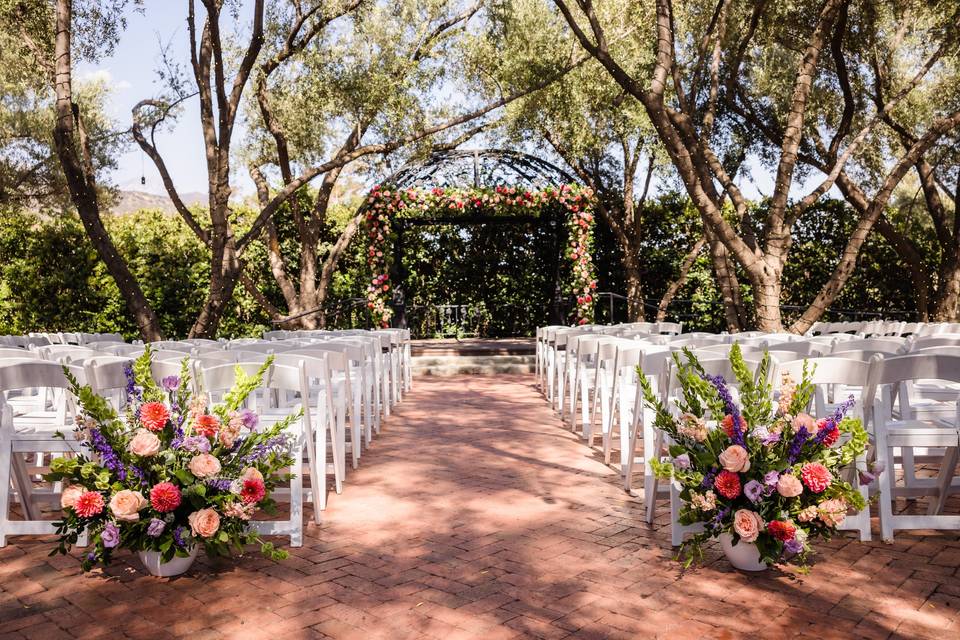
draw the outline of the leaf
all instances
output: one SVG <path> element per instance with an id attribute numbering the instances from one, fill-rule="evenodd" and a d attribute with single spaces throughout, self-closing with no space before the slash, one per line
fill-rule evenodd
<path id="1" fill-rule="evenodd" d="M 135 383 L 142 388 L 143 398 L 145 402 L 161 402 L 165 399 L 165 395 L 158 385 L 154 382 L 151 369 L 152 355 L 152 350 L 150 344 L 146 343 L 144 353 L 137 357 L 133 364 L 133 370 Z"/>

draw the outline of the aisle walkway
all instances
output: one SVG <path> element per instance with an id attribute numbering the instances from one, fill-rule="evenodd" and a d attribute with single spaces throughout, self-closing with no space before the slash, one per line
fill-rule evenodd
<path id="1" fill-rule="evenodd" d="M 960 542 L 957 535 L 899 535 L 895 546 L 837 540 L 822 550 L 820 563 L 809 577 L 773 572 L 757 577 L 731 571 L 725 562 L 710 554 L 707 566 L 683 573 L 672 559 L 667 529 L 642 524 L 640 503 L 622 493 L 618 477 L 563 428 L 533 388 L 531 376 L 420 379 L 348 481 L 342 496 L 332 496 L 323 527 L 310 526 L 305 545 L 279 566 L 262 560 L 202 562 L 188 576 L 172 581 L 151 579 L 122 564 L 104 574 L 78 576 L 73 560 L 45 557 L 50 545 L 27 537 L 0 552 L 0 637 L 55 638 L 228 638 L 290 640 L 317 637 L 376 639 L 539 638 L 812 638 L 957 637 L 958 625 Z"/>

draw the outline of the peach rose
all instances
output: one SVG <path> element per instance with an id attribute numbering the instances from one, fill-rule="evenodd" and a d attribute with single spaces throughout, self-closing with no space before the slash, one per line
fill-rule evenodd
<path id="1" fill-rule="evenodd" d="M 218 530 L 220 525 L 220 517 L 214 509 L 206 508 L 192 513 L 188 517 L 188 521 L 194 536 L 209 538 L 213 536 Z"/>
<path id="2" fill-rule="evenodd" d="M 189 463 L 189 468 L 193 475 L 199 478 L 212 477 L 221 471 L 221 465 L 218 459 L 214 456 L 206 453 L 202 453 L 192 458 Z"/>
<path id="3" fill-rule="evenodd" d="M 123 522 L 133 522 L 139 520 L 139 511 L 148 505 L 149 503 L 139 491 L 122 490 L 114 494 L 109 503 L 109 507 L 116 520 Z"/>
<path id="4" fill-rule="evenodd" d="M 818 430 L 816 420 L 811 416 L 805 413 L 798 413 L 793 419 L 792 424 L 794 431 L 798 431 L 802 427 L 806 428 L 808 435 L 815 435 Z"/>
<path id="5" fill-rule="evenodd" d="M 71 485 L 64 488 L 61 495 L 60 503 L 62 508 L 73 508 L 78 497 L 86 491 L 81 485 Z"/>
<path id="6" fill-rule="evenodd" d="M 264 477 L 260 471 L 254 467 L 246 467 L 243 471 L 240 477 L 241 481 L 251 480 L 255 480 L 264 481 Z"/>
<path id="7" fill-rule="evenodd" d="M 153 433 L 147 429 L 141 427 L 136 433 L 128 445 L 128 450 L 133 454 L 142 457 L 150 457 L 155 455 L 159 452 L 161 444 L 160 439 Z"/>
<path id="8" fill-rule="evenodd" d="M 801 482 L 796 476 L 789 474 L 781 474 L 777 483 L 777 490 L 780 495 L 787 498 L 790 498 L 798 496 L 803 492 L 803 486 Z"/>
<path id="9" fill-rule="evenodd" d="M 731 445 L 724 450 L 719 456 L 719 461 L 723 468 L 729 471 L 737 473 L 749 471 L 750 467 L 749 453 L 742 445 Z"/>
<path id="10" fill-rule="evenodd" d="M 733 529 L 739 535 L 741 540 L 747 542 L 754 542 L 758 537 L 763 528 L 764 524 L 762 518 L 755 512 L 745 509 L 739 509 L 734 513 Z"/>

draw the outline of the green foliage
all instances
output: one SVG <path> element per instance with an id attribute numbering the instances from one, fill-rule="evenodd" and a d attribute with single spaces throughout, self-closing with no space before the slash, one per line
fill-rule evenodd
<path id="1" fill-rule="evenodd" d="M 73 213 L 33 213 L 13 208 L 0 208 L 0 334 L 39 331 L 119 332 L 129 339 L 139 337 L 139 333 L 124 304 L 116 285 L 97 256 L 78 218 Z M 202 304 L 208 285 L 208 251 L 178 217 L 158 211 L 143 210 L 131 214 L 106 218 L 107 226 L 116 245 L 126 259 L 158 315 L 165 337 L 186 336 Z M 254 335 L 269 327 L 267 318 L 246 293 L 239 288 L 221 329 L 222 335 Z M 269 292 L 271 278 L 264 285 Z"/>
<path id="2" fill-rule="evenodd" d="M 152 349 L 150 344 L 146 344 L 144 352 L 133 362 L 133 373 L 136 384 L 141 387 L 143 398 L 145 402 L 161 402 L 166 398 L 165 394 L 155 382 L 153 379 L 151 370 L 152 354 Z"/>
<path id="3" fill-rule="evenodd" d="M 247 397 L 255 390 L 262 386 L 264 375 L 271 366 L 274 360 L 274 356 L 270 355 L 260 367 L 255 375 L 249 376 L 238 364 L 235 368 L 235 382 L 233 387 L 225 395 L 223 400 L 222 407 L 228 411 L 235 411 L 240 408 Z"/>

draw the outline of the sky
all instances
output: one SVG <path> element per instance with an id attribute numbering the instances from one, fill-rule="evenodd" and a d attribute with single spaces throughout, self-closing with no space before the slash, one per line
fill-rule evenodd
<path id="1" fill-rule="evenodd" d="M 167 43 L 173 57 L 189 70 L 189 43 L 183 3 L 166 0 L 145 0 L 142 11 L 128 11 L 126 28 L 112 54 L 93 63 L 80 63 L 76 75 L 78 79 L 102 79 L 113 91 L 106 110 L 120 128 L 129 127 L 131 120 L 131 108 L 142 99 L 157 96 L 161 91 L 156 72 L 161 62 L 161 51 Z M 158 146 L 180 194 L 206 193 L 207 185 L 204 150 L 202 141 L 197 97 L 185 103 L 175 124 L 158 133 Z M 108 177 L 120 189 L 160 194 L 165 192 L 158 173 L 149 159 L 132 140 L 129 148 L 119 159 L 117 169 Z M 747 198 L 763 197 L 773 191 L 771 170 L 760 169 L 755 160 L 747 159 L 751 179 L 739 182 Z M 254 193 L 253 184 L 244 171 L 235 171 L 233 182 L 235 195 L 243 197 Z M 236 131 L 234 141 L 242 139 L 243 129 Z M 654 190 L 661 190 L 665 185 L 653 184 Z"/>
<path id="2" fill-rule="evenodd" d="M 113 55 L 99 60 L 94 64 L 80 64 L 77 70 L 78 80 L 97 78 L 104 80 L 114 89 L 106 110 L 121 129 L 131 124 L 131 108 L 142 99 L 157 96 L 162 88 L 158 83 L 156 71 L 161 61 L 162 43 L 171 43 L 170 51 L 187 69 L 189 45 L 185 15 L 184 3 L 165 0 L 146 0 L 143 12 L 128 11 L 127 26 Z M 158 135 L 158 145 L 178 190 L 182 193 L 198 192 L 205 193 L 207 189 L 205 158 L 199 121 L 198 99 L 194 98 L 186 103 L 174 127 L 169 127 Z M 114 184 L 123 190 L 136 190 L 160 194 L 165 193 L 159 175 L 149 158 L 144 155 L 136 144 L 131 142 L 131 146 L 119 159 L 118 168 L 110 177 Z M 246 176 L 238 173 L 236 186 L 240 192 L 252 193 L 252 186 Z M 141 176 L 145 176 L 146 184 L 141 186 Z"/>

